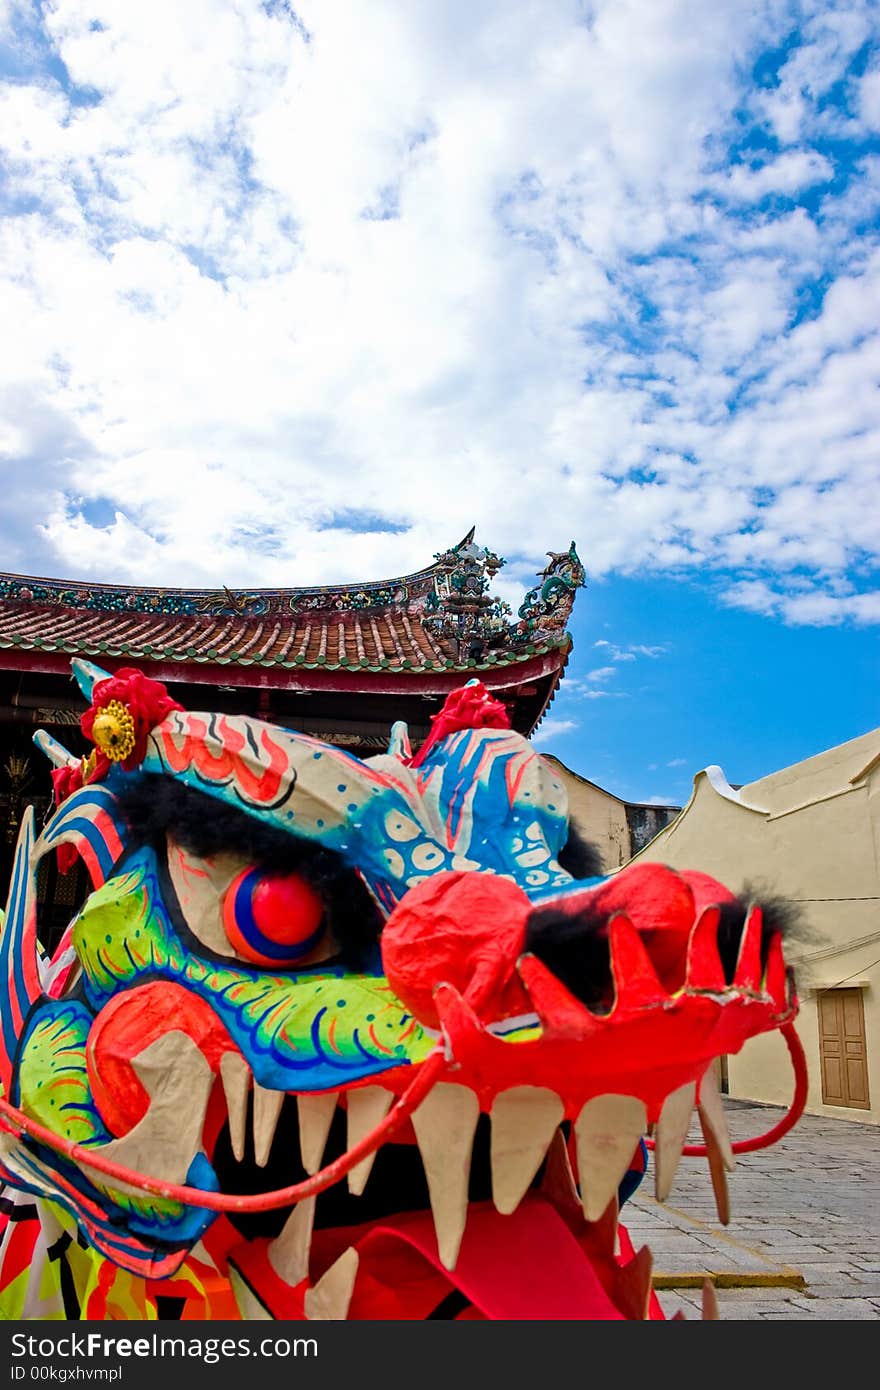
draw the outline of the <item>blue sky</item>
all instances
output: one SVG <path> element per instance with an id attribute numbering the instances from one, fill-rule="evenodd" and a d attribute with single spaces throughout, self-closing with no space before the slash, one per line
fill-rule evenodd
<path id="1" fill-rule="evenodd" d="M 475 0 L 345 0 L 186 0 L 0 0 L 0 316 L 0 436 L 2 565 L 15 572 L 136 583 L 270 586 L 381 578 L 418 569 L 476 525 L 477 540 L 507 557 L 496 589 L 515 606 L 550 552 L 576 541 L 590 581 L 576 604 L 569 674 L 539 733 L 540 746 L 630 800 L 685 800 L 695 771 L 712 762 L 740 784 L 878 726 L 880 367 L 880 25 L 874 0 Z"/>
<path id="2" fill-rule="evenodd" d="M 611 576 L 579 592 L 570 628 L 575 644 L 564 681 L 536 737 L 538 744 L 596 783 L 627 799 L 683 805 L 690 794 L 694 772 L 711 764 L 721 765 L 730 783 L 744 784 L 878 727 L 878 655 L 875 631 L 846 624 L 821 628 L 787 625 L 747 612 L 720 609 L 710 589 L 691 582 Z"/>

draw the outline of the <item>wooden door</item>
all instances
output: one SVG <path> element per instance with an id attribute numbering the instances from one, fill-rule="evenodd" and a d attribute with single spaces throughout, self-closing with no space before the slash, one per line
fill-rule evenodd
<path id="1" fill-rule="evenodd" d="M 817 997 L 819 1025 L 820 1058 L 823 1102 L 830 1105 L 863 1109 L 870 1109 L 868 1082 L 867 1052 L 861 989 L 843 989 L 821 991 Z"/>

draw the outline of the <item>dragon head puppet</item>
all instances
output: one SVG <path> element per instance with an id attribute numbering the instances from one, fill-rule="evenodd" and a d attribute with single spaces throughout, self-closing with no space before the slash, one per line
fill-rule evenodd
<path id="1" fill-rule="evenodd" d="M 253 718 L 185 711 L 139 670 L 109 674 L 79 660 L 73 668 L 89 706 L 81 725 L 96 747 L 81 764 L 42 732 L 35 738 L 55 764 L 56 807 L 38 837 L 28 812 L 19 838 L 0 948 L 0 1180 L 0 1311 L 11 1318 L 548 1319 L 663 1318 L 651 1285 L 650 1252 L 634 1250 L 618 1214 L 651 1149 L 658 1198 L 667 1197 L 696 1110 L 722 1221 L 733 1151 L 724 1125 L 714 1062 L 760 1032 L 789 1027 L 798 1007 L 777 921 L 706 875 L 641 864 L 603 877 L 569 824 L 564 786 L 478 681 L 452 693 L 416 757 L 403 724 L 394 725 L 387 754 L 361 761 L 333 746 Z M 84 859 L 94 888 L 50 957 L 41 949 L 35 886 L 40 859 L 51 852 Z"/>

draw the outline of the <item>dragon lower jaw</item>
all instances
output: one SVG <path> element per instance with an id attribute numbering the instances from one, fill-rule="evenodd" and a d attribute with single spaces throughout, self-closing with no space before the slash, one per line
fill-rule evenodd
<path id="1" fill-rule="evenodd" d="M 246 1242 L 227 1253 L 230 1276 L 243 1316 L 250 1318 L 356 1320 L 474 1317 L 495 1320 L 616 1320 L 651 1317 L 651 1262 L 647 1250 L 634 1254 L 620 1231 L 616 1248 L 614 1222 L 604 1223 L 602 1248 L 596 1231 L 570 1223 L 545 1193 L 531 1192 L 512 1215 L 503 1216 L 489 1203 L 472 1203 L 454 1272 L 446 1270 L 440 1260 L 430 1216 L 423 1212 L 407 1213 L 354 1228 L 309 1232 L 311 1199 L 294 1210 L 281 1235 L 272 1242 Z"/>
<path id="2" fill-rule="evenodd" d="M 247 1319 L 314 1320 L 486 1319 L 503 1321 L 614 1320 L 662 1319 L 664 1315 L 652 1288 L 652 1255 L 646 1246 L 635 1252 L 624 1226 L 619 1224 L 617 1199 L 612 1197 L 600 1219 L 591 1223 L 584 1217 L 561 1131 L 555 1133 L 539 1178 L 511 1213 L 502 1215 L 490 1201 L 471 1201 L 453 1270 L 442 1261 L 430 1212 L 403 1212 L 349 1227 L 315 1229 L 315 1199 L 297 1204 L 276 1238 L 243 1241 L 226 1251 L 225 1264 L 242 1316 Z M 703 1318 L 718 1317 L 710 1285 L 704 1291 Z"/>
<path id="3" fill-rule="evenodd" d="M 420 1317 L 425 1303 L 456 1294 L 481 1317 L 648 1317 L 651 1261 L 647 1251 L 626 1252 L 617 1229 L 617 1190 L 648 1123 L 645 1103 L 637 1097 L 609 1094 L 590 1098 L 571 1125 L 581 1188 L 575 1185 L 563 1131 L 564 1105 L 557 1093 L 540 1086 L 518 1086 L 499 1092 L 482 1124 L 478 1096 L 466 1086 L 440 1081 L 415 1111 L 402 1143 L 391 1146 L 421 1168 L 407 1188 L 425 1191 L 424 1207 L 410 1212 L 387 1204 L 376 1216 L 374 1163 L 390 1150 L 381 1148 L 354 1166 L 331 1197 L 345 1217 L 328 1225 L 314 1196 L 295 1205 L 280 1233 L 232 1243 L 221 1255 L 244 1317 L 319 1318 L 370 1317 L 392 1248 L 398 1304 L 410 1271 Z M 171 1031 L 142 1051 L 132 1065 L 151 1099 L 148 1111 L 129 1133 L 102 1147 L 101 1154 L 139 1172 L 173 1183 L 184 1183 L 197 1155 L 206 1151 L 216 1160 L 219 1135 L 235 1163 L 220 1179 L 237 1191 L 246 1167 L 255 1191 L 319 1172 L 329 1146 L 337 1155 L 351 1150 L 383 1120 L 397 1096 L 377 1083 L 335 1092 L 297 1094 L 265 1088 L 255 1081 L 241 1053 L 227 1052 L 220 1061 L 218 1084 L 202 1052 L 186 1034 Z M 692 1114 L 697 1086 L 692 1082 L 668 1096 L 655 1127 L 657 1196 L 667 1196 Z M 726 1205 L 725 1168 L 733 1164 L 710 1067 L 701 1086 L 699 1114 L 716 1161 L 710 1163 L 719 1206 Z M 553 1277 L 546 1285 L 529 1280 L 527 1310 L 522 1303 L 522 1270 L 546 1264 L 548 1247 L 554 1249 Z M 534 1265 L 523 1256 L 534 1244 Z"/>

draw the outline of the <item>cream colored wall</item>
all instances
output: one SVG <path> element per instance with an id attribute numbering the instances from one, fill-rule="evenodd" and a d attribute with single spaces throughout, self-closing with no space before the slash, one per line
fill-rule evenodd
<path id="1" fill-rule="evenodd" d="M 563 782 L 568 796 L 569 816 L 578 826 L 585 838 L 595 845 L 601 856 L 605 872 L 611 872 L 624 864 L 630 855 L 630 838 L 624 802 L 592 783 L 574 773 L 555 757 L 544 754 L 544 759 L 552 766 Z"/>
<path id="2" fill-rule="evenodd" d="M 875 732 L 735 791 L 727 787 L 720 769 L 707 769 L 697 775 L 691 800 L 676 819 L 630 862 L 659 862 L 708 871 L 737 893 L 748 885 L 792 899 L 802 905 L 809 939 L 791 942 L 786 954 L 795 964 L 801 1007 L 797 1028 L 807 1055 L 810 1081 L 807 1108 L 812 1113 L 880 1124 L 880 758 L 880 729 Z M 825 1105 L 822 1101 L 815 989 L 838 985 L 862 987 L 868 1062 L 870 1110 Z M 775 1104 L 787 1104 L 792 1095 L 792 1073 L 784 1042 L 777 1035 L 755 1039 L 727 1062 L 730 1095 Z"/>

